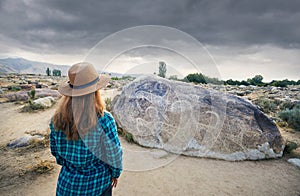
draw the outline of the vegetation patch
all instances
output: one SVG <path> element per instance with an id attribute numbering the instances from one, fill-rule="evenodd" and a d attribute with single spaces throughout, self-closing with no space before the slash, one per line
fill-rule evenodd
<path id="1" fill-rule="evenodd" d="M 292 151 L 293 150 L 297 148 L 298 147 L 297 143 L 291 141 L 287 141 L 284 151 L 290 154 Z"/>
<path id="2" fill-rule="evenodd" d="M 31 171 L 41 174 L 46 173 L 54 169 L 54 165 L 53 161 L 45 160 L 40 160 L 37 164 L 32 167 Z"/>
<path id="3" fill-rule="evenodd" d="M 105 98 L 104 103 L 105 101 L 106 110 L 110 112 L 111 111 L 112 103 L 112 99 L 110 98 Z"/>
<path id="4" fill-rule="evenodd" d="M 290 127 L 298 131 L 300 131 L 300 109 L 298 108 L 294 108 L 290 110 L 288 109 L 286 109 L 280 112 L 279 113 L 279 117 L 286 122 L 287 122 Z"/>
<path id="5" fill-rule="evenodd" d="M 32 100 L 28 100 L 30 101 L 21 109 L 21 112 L 34 112 L 40 110 L 44 110 L 45 108 L 45 107 L 39 104 L 35 104 Z"/>
<path id="6" fill-rule="evenodd" d="M 272 101 L 266 98 L 262 97 L 258 98 L 258 99 L 253 101 L 253 103 L 260 107 L 261 110 L 266 113 L 271 113 L 271 112 L 275 113 L 277 108 L 277 105 L 273 102 L 275 101 Z"/>

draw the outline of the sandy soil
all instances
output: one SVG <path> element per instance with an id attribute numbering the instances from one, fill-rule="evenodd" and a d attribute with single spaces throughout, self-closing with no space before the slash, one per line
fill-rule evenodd
<path id="1" fill-rule="evenodd" d="M 152 170 L 144 171 L 124 171 L 121 176 L 117 187 L 114 191 L 114 195 L 121 196 L 143 195 L 147 196 L 154 195 L 300 195 L 300 170 L 286 162 L 286 157 L 281 159 L 261 161 L 229 162 L 217 160 L 180 156 L 170 158 L 171 162 L 167 164 L 168 161 L 162 166 Z M 46 196 L 55 195 L 56 182 L 60 167 L 54 163 L 54 159 L 50 154 L 49 148 L 34 148 L 22 150 L 9 150 L 4 146 L 11 140 L 17 138 L 23 135 L 25 131 L 36 131 L 45 132 L 47 128 L 50 118 L 53 114 L 55 107 L 41 112 L 31 114 L 25 113 L 19 113 L 19 106 L 11 103 L 0 104 L 0 151 L 1 155 L 0 162 L 0 195 L 26 195 L 30 196 L 41 195 Z M 34 172 L 29 169 L 41 160 L 48 160 L 54 165 L 54 169 L 46 173 L 40 174 Z M 134 144 L 129 144 L 121 138 L 122 147 L 127 151 L 137 150 L 140 151 L 144 150 L 149 151 L 149 149 L 145 149 Z M 124 153 L 124 164 L 129 166 L 133 164 L 136 159 L 132 153 Z M 291 134 L 285 133 L 286 136 L 300 138 L 298 133 Z M 147 159 L 146 164 L 152 161 Z"/>

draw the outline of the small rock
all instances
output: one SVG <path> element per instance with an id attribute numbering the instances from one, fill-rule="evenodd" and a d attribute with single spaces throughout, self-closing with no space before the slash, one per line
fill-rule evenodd
<path id="1" fill-rule="evenodd" d="M 295 91 L 293 92 L 297 91 L 300 91 L 300 88 L 294 88 L 290 89 L 290 91 Z"/>
<path id="2" fill-rule="evenodd" d="M 237 90 L 236 95 L 240 96 L 244 96 L 246 94 L 242 91 L 238 91 Z"/>
<path id="3" fill-rule="evenodd" d="M 3 94 L 4 92 L 1 88 L 0 90 L 0 94 Z"/>
<path id="4" fill-rule="evenodd" d="M 37 87 L 35 88 L 39 88 L 39 89 L 43 87 L 41 86 L 43 85 L 39 84 L 34 85 Z"/>
<path id="5" fill-rule="evenodd" d="M 288 162 L 297 167 L 300 168 L 300 159 L 296 158 L 291 158 L 287 160 L 289 161 Z"/>
<path id="6" fill-rule="evenodd" d="M 22 147 L 29 146 L 31 141 L 35 139 L 39 140 L 43 140 L 44 138 L 43 136 L 39 135 L 33 135 L 35 136 L 30 135 L 26 135 L 13 141 L 7 144 L 8 147 L 11 148 L 17 148 Z"/>
<path id="7" fill-rule="evenodd" d="M 39 99 L 32 101 L 36 104 L 38 104 L 46 108 L 48 108 L 52 106 L 54 102 L 54 98 L 50 96 L 46 97 L 40 98 Z"/>
<path id="8" fill-rule="evenodd" d="M 22 84 L 24 85 L 20 85 L 20 88 L 24 90 L 31 90 L 32 89 L 32 85 L 28 84 Z"/>

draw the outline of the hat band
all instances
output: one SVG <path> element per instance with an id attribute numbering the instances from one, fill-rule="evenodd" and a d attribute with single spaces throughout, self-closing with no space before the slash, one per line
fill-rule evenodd
<path id="1" fill-rule="evenodd" d="M 86 84 L 82 85 L 73 85 L 69 82 L 71 81 L 68 81 L 69 85 L 72 89 L 81 89 L 86 88 L 97 83 L 100 79 L 98 76 L 96 79 Z"/>

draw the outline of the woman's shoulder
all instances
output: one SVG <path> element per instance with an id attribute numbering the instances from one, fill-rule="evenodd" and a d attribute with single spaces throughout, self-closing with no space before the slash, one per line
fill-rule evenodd
<path id="1" fill-rule="evenodd" d="M 105 114 L 98 119 L 101 121 L 114 121 L 114 118 L 111 113 L 105 110 L 104 113 Z"/>

